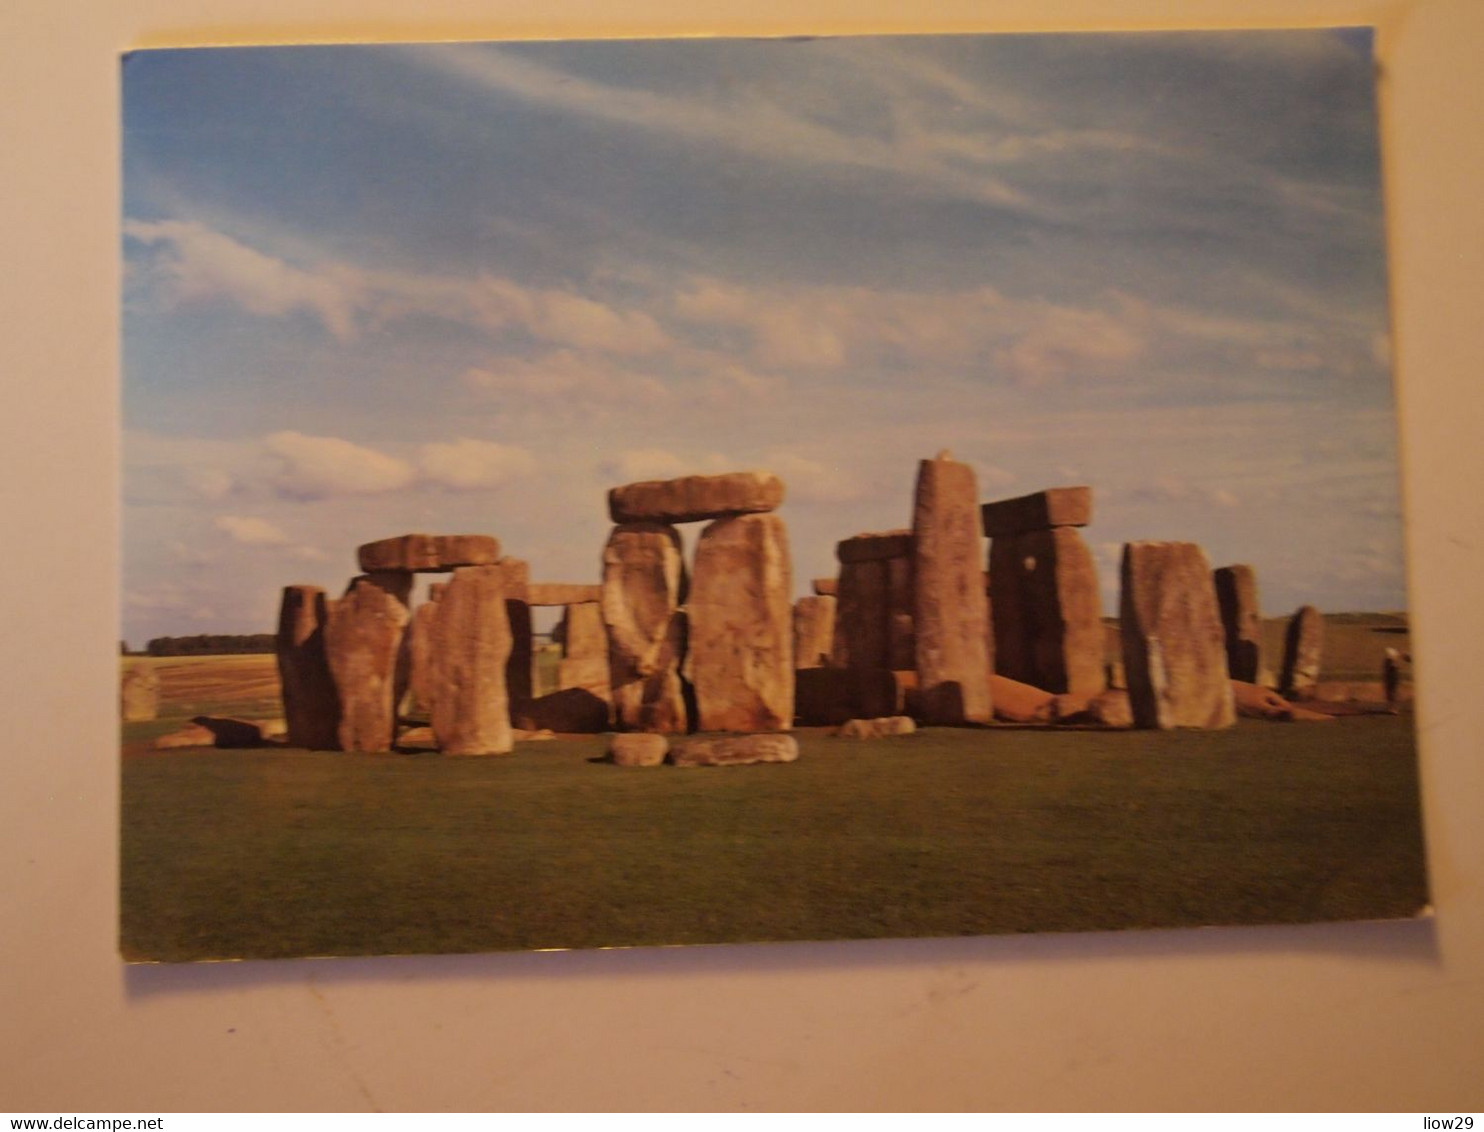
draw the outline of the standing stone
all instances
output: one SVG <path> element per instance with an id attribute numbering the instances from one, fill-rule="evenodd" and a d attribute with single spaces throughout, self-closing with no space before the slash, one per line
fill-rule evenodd
<path id="1" fill-rule="evenodd" d="M 124 722 L 140 722 L 154 720 L 158 714 L 160 687 L 158 673 L 154 667 L 145 663 L 136 663 L 127 666 L 121 674 L 121 714 Z"/>
<path id="2" fill-rule="evenodd" d="M 628 523 L 615 526 L 603 551 L 602 617 L 608 637 L 615 720 L 619 729 L 663 733 L 685 732 L 687 716 L 678 667 L 685 643 L 685 618 L 678 608 L 686 598 L 687 581 L 679 534 L 674 527 L 659 523 Z"/>
<path id="3" fill-rule="evenodd" d="M 836 599 L 829 596 L 811 595 L 798 598 L 793 610 L 794 658 L 796 668 L 803 669 L 827 666 L 830 661 L 836 616 Z"/>
<path id="4" fill-rule="evenodd" d="M 887 604 L 886 647 L 888 667 L 894 670 L 914 670 L 916 662 L 916 647 L 913 615 L 915 591 L 910 550 L 906 554 L 886 559 L 887 579 Z"/>
<path id="5" fill-rule="evenodd" d="M 919 707 L 927 724 L 989 723 L 994 715 L 989 688 L 988 610 L 983 581 L 982 527 L 973 468 L 955 461 L 945 452 L 933 460 L 921 460 L 915 493 L 913 521 L 914 620 Z"/>
<path id="6" fill-rule="evenodd" d="M 689 637 L 684 669 L 694 691 L 700 731 L 764 732 L 790 730 L 794 715 L 794 680 L 790 558 L 785 524 L 776 514 L 766 513 L 719 519 L 706 526 L 697 543 L 693 581 L 687 605 Z"/>
<path id="7" fill-rule="evenodd" d="M 404 639 L 403 649 L 406 657 L 408 704 L 410 711 L 430 714 L 437 684 L 436 668 L 438 657 L 434 640 L 434 628 L 437 612 L 437 604 L 445 587 L 440 586 L 429 590 L 430 600 L 423 603 L 413 612 Z"/>
<path id="8" fill-rule="evenodd" d="M 530 583 L 527 588 L 526 600 L 532 607 L 565 606 L 587 603 L 597 603 L 601 598 L 601 587 L 597 585 L 562 583 Z"/>
<path id="9" fill-rule="evenodd" d="M 276 642 L 276 656 L 289 746 L 314 750 L 339 750 L 340 705 L 327 657 L 324 633 L 330 610 L 325 591 L 317 586 L 294 585 L 283 588 Z"/>
<path id="10" fill-rule="evenodd" d="M 1091 488 L 1085 486 L 1050 488 L 1027 496 L 982 504 L 981 515 L 985 536 L 993 538 L 1061 527 L 1085 526 L 1090 522 L 1092 506 Z"/>
<path id="11" fill-rule="evenodd" d="M 994 670 L 1003 676 L 1055 693 L 1095 696 L 1106 688 L 1104 629 L 1097 572 L 1093 555 L 1076 528 L 1062 527 L 993 538 L 989 558 L 991 603 L 993 608 Z"/>
<path id="12" fill-rule="evenodd" d="M 512 711 L 532 698 L 534 694 L 534 633 L 529 601 L 529 564 L 523 560 L 507 557 L 500 559 L 496 566 L 501 570 L 505 593 L 505 602 L 511 637 L 511 646 L 506 667 L 506 688 Z"/>
<path id="13" fill-rule="evenodd" d="M 1303 697 L 1312 691 L 1319 681 L 1323 648 L 1324 626 L 1323 617 L 1313 605 L 1304 605 L 1292 616 L 1286 629 L 1284 657 L 1279 689 L 1285 697 Z"/>
<path id="14" fill-rule="evenodd" d="M 1261 669 L 1261 621 L 1255 572 L 1250 565 L 1238 564 L 1216 569 L 1213 576 L 1224 632 L 1230 679 L 1250 683 L 1258 683 Z"/>
<path id="15" fill-rule="evenodd" d="M 838 578 L 831 578 L 817 578 L 812 580 L 812 589 L 814 594 L 820 596 L 838 596 Z"/>
<path id="16" fill-rule="evenodd" d="M 486 755 L 510 753 L 513 749 L 510 706 L 506 682 L 506 668 L 512 649 L 512 631 L 506 608 L 508 570 L 500 565 L 463 567 L 455 571 L 436 608 L 433 638 L 438 659 L 432 709 L 432 729 L 440 751 L 450 755 Z"/>
<path id="17" fill-rule="evenodd" d="M 387 572 L 359 576 L 352 581 L 346 595 L 329 608 L 323 634 L 327 659 L 341 708 L 337 732 L 337 747 L 350 751 L 389 751 L 395 738 L 396 707 L 399 697 L 398 672 L 402 638 L 410 616 L 405 601 L 410 588 L 410 575 Z"/>
<path id="18" fill-rule="evenodd" d="M 1121 631 L 1126 680 L 1136 725 L 1145 728 L 1225 728 L 1236 722 L 1235 707 L 1226 664 L 1225 640 L 1208 560 L 1199 545 L 1182 542 L 1136 542 L 1125 545 L 1122 564 Z"/>
<path id="19" fill-rule="evenodd" d="M 832 650 L 832 664 L 837 667 L 885 669 L 890 667 L 887 631 L 888 615 L 889 579 L 885 560 L 848 561 L 841 564 Z"/>
<path id="20" fill-rule="evenodd" d="M 599 603 L 594 601 L 567 605 L 562 624 L 562 656 L 567 659 L 581 659 L 591 657 L 606 657 L 608 652 L 607 636 Z"/>

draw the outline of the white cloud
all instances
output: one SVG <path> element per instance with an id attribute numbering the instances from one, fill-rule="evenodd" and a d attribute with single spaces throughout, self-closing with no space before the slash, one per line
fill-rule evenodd
<path id="1" fill-rule="evenodd" d="M 456 490 L 474 490 L 498 487 L 516 478 L 534 473 L 536 466 L 535 458 L 524 448 L 475 439 L 462 438 L 452 442 L 426 444 L 420 449 L 419 464 L 423 481 Z"/>
<path id="2" fill-rule="evenodd" d="M 265 438 L 264 445 L 277 465 L 273 480 L 273 488 L 284 497 L 301 500 L 313 500 L 348 494 L 373 494 L 399 490 L 414 483 L 416 472 L 408 462 L 339 438 L 310 436 L 293 431 L 279 431 Z"/>
<path id="3" fill-rule="evenodd" d="M 775 449 L 767 454 L 763 465 L 783 479 L 787 490 L 787 498 L 810 503 L 843 503 L 862 498 L 864 488 L 857 480 L 837 466 L 820 462 L 794 453 Z"/>
<path id="4" fill-rule="evenodd" d="M 978 487 L 983 492 L 1001 490 L 1016 482 L 1019 478 L 1018 474 L 1010 470 L 980 461 L 969 461 L 975 472 Z"/>
<path id="5" fill-rule="evenodd" d="M 186 484 L 191 491 L 201 498 L 208 501 L 218 501 L 233 493 L 237 486 L 236 482 L 230 474 L 217 468 L 205 467 L 187 468 L 183 473 Z"/>
<path id="6" fill-rule="evenodd" d="M 718 453 L 710 453 L 700 457 L 683 457 L 665 449 L 646 448 L 624 451 L 599 465 L 599 471 L 606 477 L 623 482 L 669 479 L 690 475 L 717 473 L 731 469 L 726 457 Z"/>
<path id="7" fill-rule="evenodd" d="M 166 220 L 144 221 L 126 219 L 122 225 L 125 236 L 154 250 L 152 256 L 135 281 L 149 280 L 167 302 L 180 304 L 224 298 L 259 316 L 281 316 L 304 309 L 316 315 L 328 331 L 343 341 L 355 334 L 354 313 L 358 298 L 352 279 L 342 274 L 307 271 L 241 243 L 231 237 L 193 221 Z"/>
<path id="8" fill-rule="evenodd" d="M 256 546 L 282 545 L 289 542 L 288 536 L 271 522 L 257 517 L 223 515 L 216 518 L 213 525 L 219 530 L 225 532 L 233 541 L 243 545 Z"/>

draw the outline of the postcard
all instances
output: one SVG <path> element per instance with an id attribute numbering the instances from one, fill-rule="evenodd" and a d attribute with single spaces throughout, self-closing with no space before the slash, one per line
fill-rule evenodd
<path id="1" fill-rule="evenodd" d="M 1363 27 L 1264 31 L 360 45 L 134 51 L 123 59 L 122 952 L 131 962 L 947 936 L 1399 918 L 1426 912 L 1372 33 Z"/>

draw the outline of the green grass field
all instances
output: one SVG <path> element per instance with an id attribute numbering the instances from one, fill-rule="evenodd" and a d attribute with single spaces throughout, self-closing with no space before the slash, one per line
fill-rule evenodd
<path id="1" fill-rule="evenodd" d="M 1426 900 L 1411 717 L 1365 716 L 1320 725 L 1244 723 L 1225 733 L 930 729 L 908 738 L 862 743 L 804 732 L 798 763 L 717 769 L 623 769 L 591 761 L 603 752 L 602 736 L 522 744 L 512 756 L 481 759 L 314 753 L 282 749 L 139 753 L 123 759 L 122 950 L 129 959 L 181 960 L 994 933 L 1394 917 L 1415 914 Z"/>

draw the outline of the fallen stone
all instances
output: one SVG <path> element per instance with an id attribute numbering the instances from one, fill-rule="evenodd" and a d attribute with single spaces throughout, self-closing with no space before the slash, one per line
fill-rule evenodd
<path id="1" fill-rule="evenodd" d="M 912 531 L 903 529 L 883 532 L 862 533 L 837 543 L 836 554 L 841 564 L 888 560 L 892 558 L 910 558 L 912 551 Z"/>
<path id="2" fill-rule="evenodd" d="M 1249 683 L 1261 683 L 1261 621 L 1255 572 L 1250 565 L 1238 564 L 1216 569 L 1213 578 L 1224 631 L 1229 673 L 1233 680 Z"/>
<path id="3" fill-rule="evenodd" d="M 990 687 L 988 602 L 984 591 L 982 533 L 974 470 L 944 455 L 920 462 L 914 502 L 913 526 L 914 622 L 919 703 L 925 722 L 936 724 L 988 723 L 993 715 Z"/>
<path id="4" fill-rule="evenodd" d="M 121 714 L 124 722 L 143 722 L 157 719 L 160 695 L 160 685 L 158 673 L 154 666 L 147 663 L 134 663 L 127 666 L 122 673 L 120 682 Z"/>
<path id="5" fill-rule="evenodd" d="M 513 748 L 509 693 L 507 687 L 507 665 L 512 653 L 512 628 L 507 611 L 504 567 L 495 564 L 459 568 L 436 605 L 433 640 L 439 658 L 435 669 L 436 686 L 432 696 L 432 728 L 440 750 L 451 756 L 509 754 Z"/>
<path id="6" fill-rule="evenodd" d="M 414 747 L 436 748 L 437 742 L 431 727 L 427 726 L 421 726 L 404 729 L 397 738 L 397 748 L 402 749 Z"/>
<path id="7" fill-rule="evenodd" d="M 516 728 L 526 731 L 547 730 L 560 733 L 592 734 L 607 731 L 610 725 L 610 706 L 607 701 L 591 692 L 580 688 L 569 688 L 531 699 L 517 707 L 514 714 Z"/>
<path id="8" fill-rule="evenodd" d="M 1130 697 L 1126 690 L 1110 689 L 1089 700 L 1087 712 L 1090 722 L 1100 726 L 1111 728 L 1133 728 L 1134 718 Z"/>
<path id="9" fill-rule="evenodd" d="M 1237 713 L 1243 717 L 1276 720 L 1286 720 L 1290 718 L 1293 705 L 1277 693 L 1249 681 L 1233 679 L 1231 683 Z"/>
<path id="10" fill-rule="evenodd" d="M 672 765 L 684 767 L 705 766 L 729 766 L 768 762 L 783 763 L 795 761 L 799 756 L 798 744 L 792 735 L 772 733 L 743 735 L 720 738 L 694 738 L 681 741 L 672 746 L 669 757 Z"/>
<path id="11" fill-rule="evenodd" d="M 381 571 L 446 572 L 462 566 L 489 565 L 499 561 L 500 547 L 497 539 L 484 535 L 450 535 L 409 534 L 367 543 L 359 547 L 357 553 L 360 569 L 366 573 Z"/>
<path id="12" fill-rule="evenodd" d="M 988 679 L 996 718 L 1006 722 L 1025 723 L 1048 721 L 1051 717 L 1052 705 L 1056 697 L 1054 693 L 994 673 Z"/>
<path id="13" fill-rule="evenodd" d="M 699 730 L 756 732 L 789 730 L 794 716 L 793 618 L 790 596 L 792 586 L 788 539 L 783 519 L 772 513 L 715 520 L 704 529 L 697 543 L 692 588 L 686 605 L 689 631 L 684 673 L 693 686 Z"/>
<path id="14" fill-rule="evenodd" d="M 828 596 L 803 596 L 795 602 L 793 612 L 794 663 L 796 668 L 811 668 L 829 666 L 831 656 L 836 614 L 836 598 Z"/>
<path id="15" fill-rule="evenodd" d="M 335 748 L 350 751 L 387 751 L 395 738 L 396 707 L 401 697 L 401 640 L 410 617 L 401 580 L 409 575 L 378 573 L 353 578 L 346 595 L 329 606 L 323 629 L 324 650 L 340 707 Z"/>
<path id="16" fill-rule="evenodd" d="M 981 518 L 985 535 L 993 539 L 1060 527 L 1086 526 L 1091 521 L 1092 495 L 1090 486 L 1054 488 L 1020 497 L 986 503 L 981 506 Z"/>
<path id="17" fill-rule="evenodd" d="M 532 731 L 527 730 L 513 729 L 511 734 L 516 742 L 536 742 L 553 740 L 558 737 L 551 729 L 540 729 Z"/>
<path id="18" fill-rule="evenodd" d="M 1307 707 L 1292 704 L 1288 719 L 1292 722 L 1332 722 L 1337 716 L 1325 712 L 1313 710 Z"/>
<path id="19" fill-rule="evenodd" d="M 685 641 L 685 618 L 678 608 L 687 597 L 687 581 L 679 535 L 674 527 L 656 523 L 636 523 L 615 526 L 604 549 L 601 611 L 609 643 L 610 672 L 616 725 L 623 730 L 665 733 L 686 732 L 688 719 L 678 668 Z"/>
<path id="20" fill-rule="evenodd" d="M 529 583 L 526 601 L 534 607 L 568 606 L 586 603 L 595 603 L 601 600 L 601 586 L 559 583 Z"/>
<path id="21" fill-rule="evenodd" d="M 783 502 L 784 484 L 776 475 L 765 472 L 740 472 L 717 475 L 697 475 L 662 481 L 646 481 L 613 488 L 608 495 L 610 516 L 615 524 L 654 522 L 667 524 L 716 519 L 751 513 L 772 512 Z"/>
<path id="22" fill-rule="evenodd" d="M 249 749 L 264 746 L 267 738 L 263 722 L 226 717 L 198 716 L 193 718 L 192 724 L 208 732 L 212 738 L 212 745 L 219 749 Z"/>
<path id="23" fill-rule="evenodd" d="M 990 550 L 990 598 L 993 609 L 994 665 L 996 673 L 1054 692 L 1096 695 L 1106 688 L 1105 638 L 1097 569 L 1091 552 L 1076 528 L 1062 527 L 994 538 Z"/>
<path id="24" fill-rule="evenodd" d="M 171 749 L 195 747 L 215 747 L 215 737 L 212 731 L 197 724 L 190 724 L 178 730 L 158 737 L 152 743 L 155 749 Z"/>
<path id="25" fill-rule="evenodd" d="M 665 736 L 657 734 L 629 733 L 611 735 L 607 751 L 608 757 L 615 765 L 627 767 L 654 767 L 663 763 L 670 746 Z"/>
<path id="26" fill-rule="evenodd" d="M 1285 697 L 1305 698 L 1319 681 L 1322 659 L 1324 631 L 1323 617 L 1313 605 L 1303 605 L 1291 618 L 1286 629 L 1283 665 L 1279 682 L 1279 690 Z"/>
<path id="27" fill-rule="evenodd" d="M 852 739 L 875 739 L 908 735 L 916 732 L 916 725 L 912 719 L 906 716 L 893 716 L 871 719 L 857 719 L 849 720 L 836 731 L 838 737 Z"/>
<path id="28" fill-rule="evenodd" d="M 821 596 L 838 596 L 838 578 L 814 578 L 811 583 L 814 594 Z"/>
<path id="29" fill-rule="evenodd" d="M 1126 680 L 1135 719 L 1139 727 L 1217 729 L 1233 725 L 1237 714 L 1226 663 L 1225 641 L 1210 568 L 1204 552 L 1196 544 L 1181 542 L 1136 542 L 1125 545 L 1122 566 L 1121 629 Z"/>

